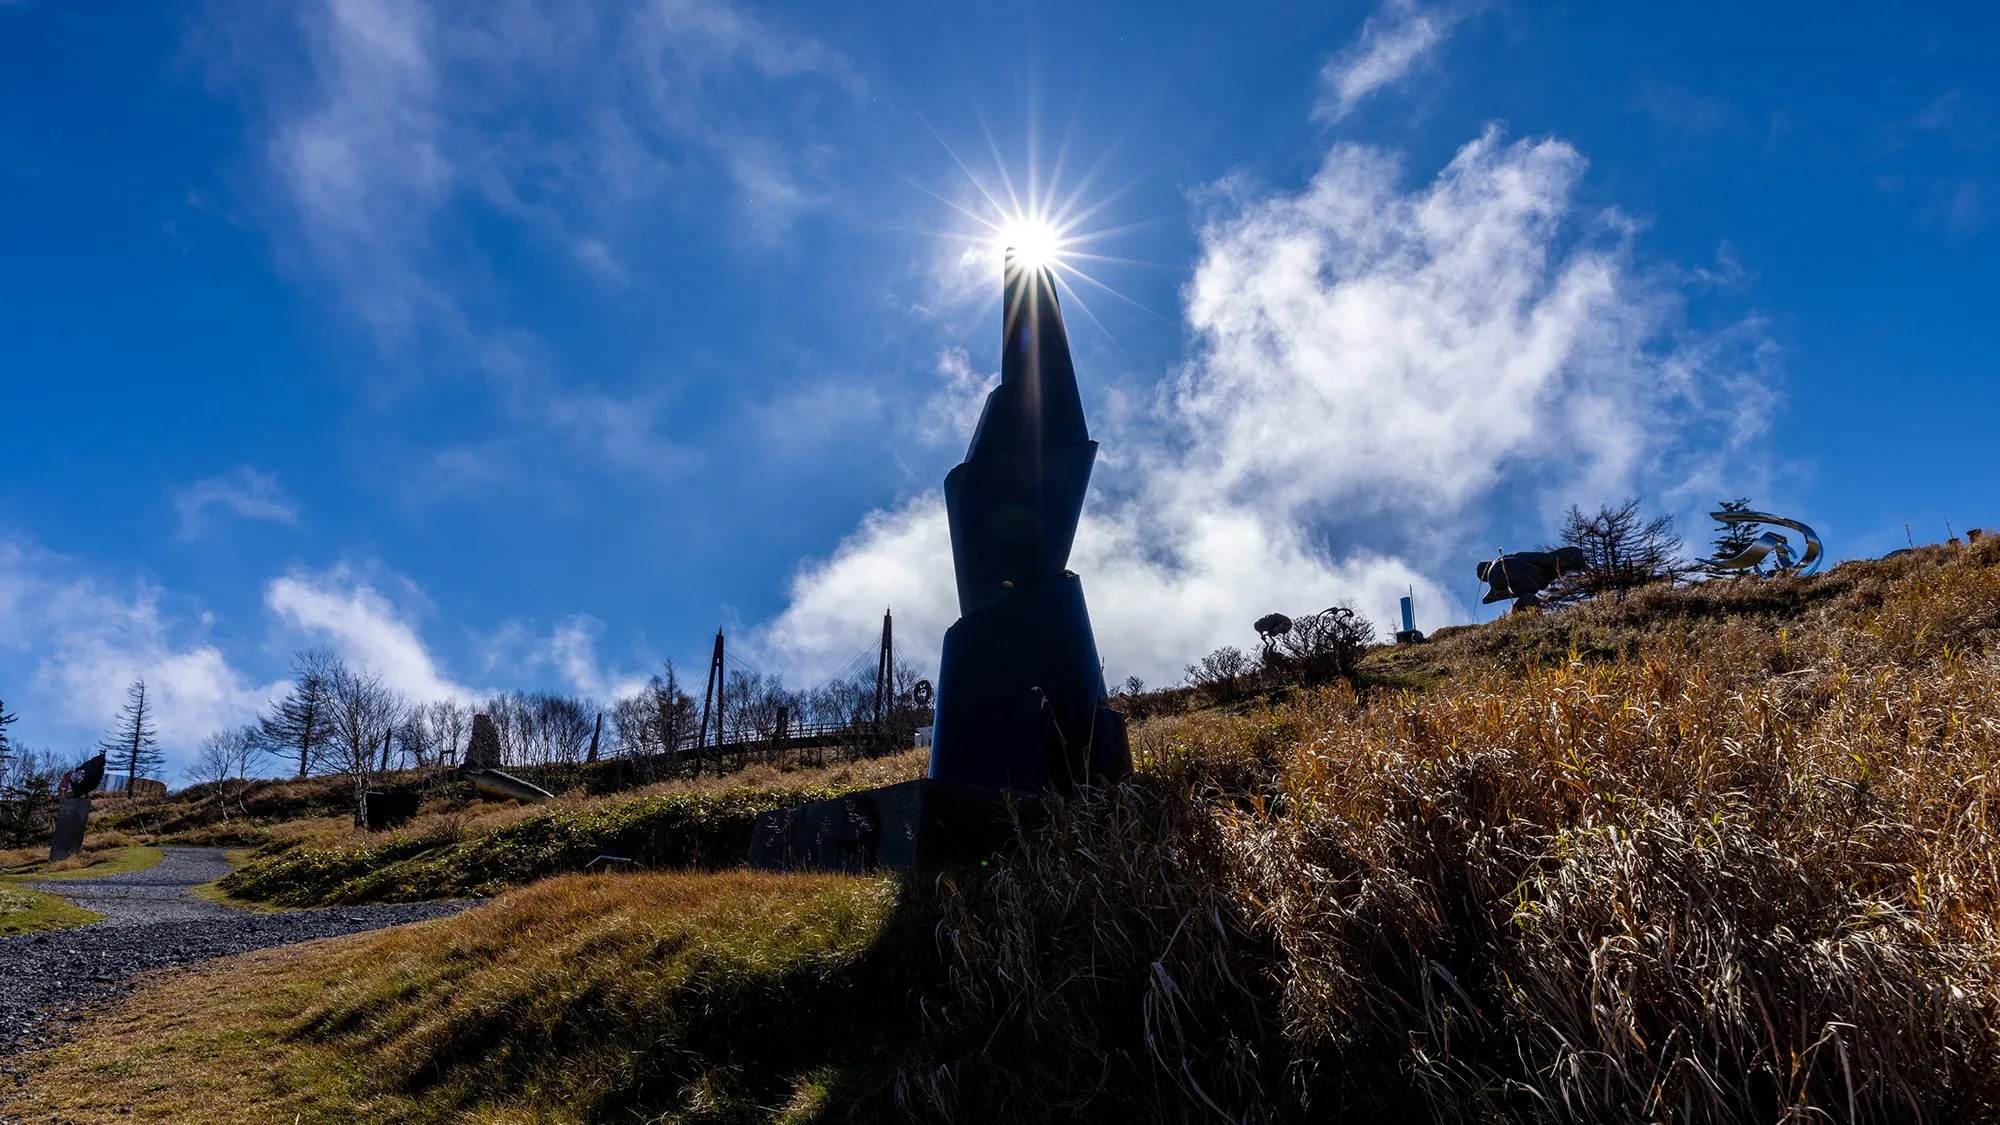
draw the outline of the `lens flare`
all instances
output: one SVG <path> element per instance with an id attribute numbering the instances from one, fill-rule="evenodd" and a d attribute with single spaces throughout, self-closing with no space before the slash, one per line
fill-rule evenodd
<path id="1" fill-rule="evenodd" d="M 996 247 L 1004 252 L 1011 252 L 1019 264 L 1028 269 L 1053 268 L 1062 256 L 1063 242 L 1058 231 L 1046 221 L 1027 217 L 1017 217 L 1002 224 L 995 239 Z"/>

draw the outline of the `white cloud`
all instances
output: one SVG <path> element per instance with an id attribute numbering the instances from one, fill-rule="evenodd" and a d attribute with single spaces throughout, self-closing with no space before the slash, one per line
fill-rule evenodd
<path id="1" fill-rule="evenodd" d="M 437 484 L 420 472 L 405 473 L 410 499 L 423 502 L 489 480 L 550 484 L 582 465 L 656 481 L 677 478 L 700 458 L 663 434 L 667 406 L 658 393 L 581 385 L 528 334 L 479 313 L 491 221 L 512 225 L 554 262 L 612 287 L 628 283 L 628 270 L 615 251 L 633 225 L 656 213 L 663 190 L 705 190 L 718 180 L 742 213 L 745 239 L 770 242 L 823 199 L 817 146 L 802 141 L 829 88 L 852 96 L 861 86 L 837 52 L 741 12 L 728 0 L 667 0 L 607 8 L 571 0 L 530 0 L 484 5 L 327 0 L 277 7 L 224 1 L 200 34 L 214 81 L 241 94 L 250 109 L 270 190 L 264 213 L 294 270 L 324 284 L 374 338 L 392 369 L 418 379 L 433 371 L 470 370 L 486 381 L 498 421 L 479 453 L 488 470 Z"/>
<path id="2" fill-rule="evenodd" d="M 174 491 L 173 502 L 180 524 L 179 535 L 185 539 L 193 539 L 203 531 L 205 511 L 211 507 L 220 507 L 241 518 L 296 524 L 298 515 L 297 505 L 284 491 L 274 475 L 260 472 L 249 466 L 240 466 L 229 475 L 201 480 Z"/>
<path id="3" fill-rule="evenodd" d="M 349 665 L 380 673 L 388 684 L 415 702 L 453 697 L 473 704 L 495 694 L 495 689 L 469 686 L 449 676 L 414 622 L 428 610 L 419 591 L 405 580 L 372 581 L 346 565 L 321 572 L 295 570 L 266 584 L 265 605 L 282 625 L 307 643 L 325 644 Z M 611 700 L 638 690 L 650 673 L 604 667 L 596 653 L 604 622 L 580 613 L 562 620 L 544 637 L 520 621 L 507 621 L 474 644 L 483 657 L 482 677 L 515 677 L 532 682 L 537 672 L 551 669 L 569 689 L 592 699 Z M 398 593 L 401 607 L 382 591 L 385 586 Z"/>
<path id="4" fill-rule="evenodd" d="M 593 274 L 617 284 L 626 273 L 611 249 L 620 220 L 663 186 L 699 167 L 735 183 L 754 226 L 779 230 L 823 194 L 812 184 L 812 148 L 786 132 L 823 86 L 856 93 L 860 85 L 838 52 L 745 15 L 727 0 L 672 0 L 608 9 L 568 0 L 457 6 L 380 0 L 322 0 L 274 12 L 259 5 L 224 6 L 204 37 L 216 79 L 241 90 L 265 121 L 265 159 L 287 221 L 282 231 L 362 319 L 388 340 L 440 319 L 448 330 L 468 330 L 452 296 L 467 257 L 458 223 L 464 205 L 482 206 L 510 219 Z M 270 62 L 302 51 L 304 68 Z"/>
<path id="5" fill-rule="evenodd" d="M 530 665 L 544 665 L 554 667 L 574 691 L 592 700 L 611 701 L 634 693 L 645 685 L 649 673 L 607 669 L 600 665 L 596 650 L 597 641 L 604 631 L 604 622 L 588 615 L 574 615 L 557 625 L 548 638 L 536 645 L 529 661 Z"/>
<path id="6" fill-rule="evenodd" d="M 1328 61 L 1321 73 L 1321 96 L 1314 116 L 1334 123 L 1346 117 L 1369 94 L 1399 82 L 1412 73 L 1473 9 L 1462 3 L 1427 4 L 1414 0 L 1388 0 L 1365 21 L 1357 40 Z"/>
<path id="7" fill-rule="evenodd" d="M 1395 620 L 1395 599 L 1414 585 L 1422 628 L 1464 618 L 1455 589 L 1470 593 L 1471 558 L 1484 556 L 1485 508 L 1510 502 L 1544 531 L 1562 506 L 1646 488 L 1660 494 L 1711 475 L 1721 456 L 1758 436 L 1768 403 L 1762 339 L 1754 324 L 1700 335 L 1680 325 L 1682 299 L 1667 275 L 1634 265 L 1628 222 L 1573 201 L 1586 162 L 1571 146 L 1549 139 L 1508 142 L 1489 129 L 1416 191 L 1401 188 L 1396 160 L 1376 149 L 1336 144 L 1303 190 L 1260 193 L 1235 180 L 1217 186 L 1214 216 L 1201 227 L 1201 257 L 1183 296 L 1193 356 L 1159 391 L 1156 410 L 1117 434 L 1117 458 L 1103 457 L 1071 565 L 1082 575 L 1108 670 L 1170 683 L 1185 663 L 1218 644 L 1250 641 L 1250 622 L 1266 611 L 1309 612 L 1347 598 L 1384 628 Z M 772 659 L 809 677 L 842 662 L 885 601 L 898 607 L 899 635 L 927 652 L 956 615 L 948 537 L 937 492 L 869 516 L 826 561 L 801 568 L 786 608 L 758 637 Z M 968 363 L 951 361 L 934 410 L 956 418 L 973 377 Z"/>
<path id="8" fill-rule="evenodd" d="M 178 779 L 202 738 L 218 730 L 248 722 L 291 686 L 285 679 L 259 685 L 226 655 L 224 643 L 210 636 L 215 616 L 147 582 L 120 583 L 79 573 L 73 560 L 0 536 L 0 699 L 24 720 L 14 738 L 81 759 L 110 726 L 126 699 L 126 686 L 142 675 L 148 683 L 169 779 Z M 416 624 L 428 611 L 420 590 L 391 574 L 371 578 L 345 564 L 323 571 L 294 570 L 267 583 L 262 594 L 273 625 L 271 652 L 309 644 L 326 646 L 351 666 L 381 674 L 388 685 L 415 703 L 449 697 L 476 703 L 494 690 L 469 686 L 450 676 Z M 614 699 L 642 687 L 647 673 L 604 667 L 595 651 L 604 623 L 585 614 L 563 619 L 544 637 L 510 621 L 486 645 L 494 658 L 484 670 L 529 678 L 547 669 L 572 690 L 598 700 Z"/>
<path id="9" fill-rule="evenodd" d="M 325 643 L 349 665 L 381 674 L 390 687 L 419 702 L 446 698 L 475 699 L 482 694 L 454 681 L 445 674 L 413 626 L 377 588 L 344 566 L 322 573 L 297 570 L 269 582 L 265 589 L 265 605 L 283 624 L 310 637 L 316 643 Z"/>
<path id="10" fill-rule="evenodd" d="M 207 615 L 169 612 L 162 590 L 141 580 L 122 590 L 119 583 L 80 574 L 73 561 L 12 540 L 0 540 L 0 660 L 19 668 L 29 690 L 27 695 L 8 694 L 9 709 L 25 715 L 23 740 L 47 743 L 60 754 L 82 755 L 114 721 L 131 680 L 143 676 L 150 686 L 161 744 L 170 756 L 170 766 L 214 730 L 248 721 L 281 685 L 256 686 L 206 637 Z"/>
<path id="11" fill-rule="evenodd" d="M 986 398 L 999 383 L 999 371 L 981 373 L 973 368 L 968 352 L 961 348 L 950 348 L 940 354 L 936 368 L 944 383 L 926 401 L 915 422 L 914 433 L 927 443 L 949 445 L 966 443 L 978 419 Z"/>

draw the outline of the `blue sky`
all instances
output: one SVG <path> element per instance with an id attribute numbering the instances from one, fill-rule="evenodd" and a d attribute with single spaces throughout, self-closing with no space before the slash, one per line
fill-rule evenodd
<path id="1" fill-rule="evenodd" d="M 997 363 L 997 264 L 985 225 L 1032 192 L 1076 219 L 1067 309 L 1101 458 L 1077 554 L 1111 675 L 1160 682 L 1264 613 L 1353 600 L 1382 626 L 1411 585 L 1425 628 L 1471 617 L 1476 559 L 1547 540 L 1566 506 L 1639 494 L 1702 542 L 1711 500 L 1742 494 L 1815 524 L 1838 559 L 1993 523 L 1999 124 L 1995 16 L 1987 6 L 1451 4 L 1267 5 L 655 2 L 64 4 L 0 3 L 0 386 L 7 407 L 0 489 L 0 687 L 23 741 L 69 752 L 95 739 L 136 673 L 156 684 L 171 756 L 262 705 L 300 644 L 325 643 L 419 697 L 541 686 L 611 697 L 668 658 L 698 665 L 718 623 L 748 661 L 808 685 L 868 646 L 884 603 L 895 606 L 906 655 L 928 666 L 954 604 L 939 492 Z"/>

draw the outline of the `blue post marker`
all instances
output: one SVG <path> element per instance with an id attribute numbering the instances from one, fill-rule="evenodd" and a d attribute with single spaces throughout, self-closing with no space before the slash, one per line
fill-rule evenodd
<path id="1" fill-rule="evenodd" d="M 1394 635 L 1397 644 L 1411 644 L 1424 642 L 1425 636 L 1415 628 L 1413 603 L 1414 599 L 1414 591 L 1412 586 L 1409 594 L 1400 599 L 1401 623 L 1403 628 Z"/>

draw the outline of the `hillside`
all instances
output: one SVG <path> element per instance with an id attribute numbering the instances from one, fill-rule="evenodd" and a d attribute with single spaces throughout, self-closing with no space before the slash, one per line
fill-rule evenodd
<path id="1" fill-rule="evenodd" d="M 1428 644 L 1371 652 L 1361 684 L 1156 717 L 1136 727 L 1137 778 L 1109 795 L 1055 805 L 1047 825 L 989 869 L 911 880 L 688 873 L 544 879 L 453 920 L 241 960 L 153 985 L 70 1047 L 40 1058 L 24 1106 L 81 1121 L 148 1119 L 148 1099 L 229 1095 L 213 1119 L 341 1120 L 360 1110 L 407 1120 L 928 1121 L 1324 1120 L 1769 1121 L 2000 1121 L 2000 875 L 1994 818 L 2000 786 L 2000 543 L 1844 565 L 1819 578 L 1697 586 L 1444 631 Z M 549 817 L 655 817 L 664 799 L 722 799 L 728 789 L 579 799 L 576 811 L 539 809 L 412 854 L 440 857 Z M 263 826 L 266 852 L 239 876 L 273 879 L 286 854 L 376 846 L 299 823 Z M 494 879 L 435 883 L 439 890 L 491 889 L 561 868 L 552 861 Z"/>

